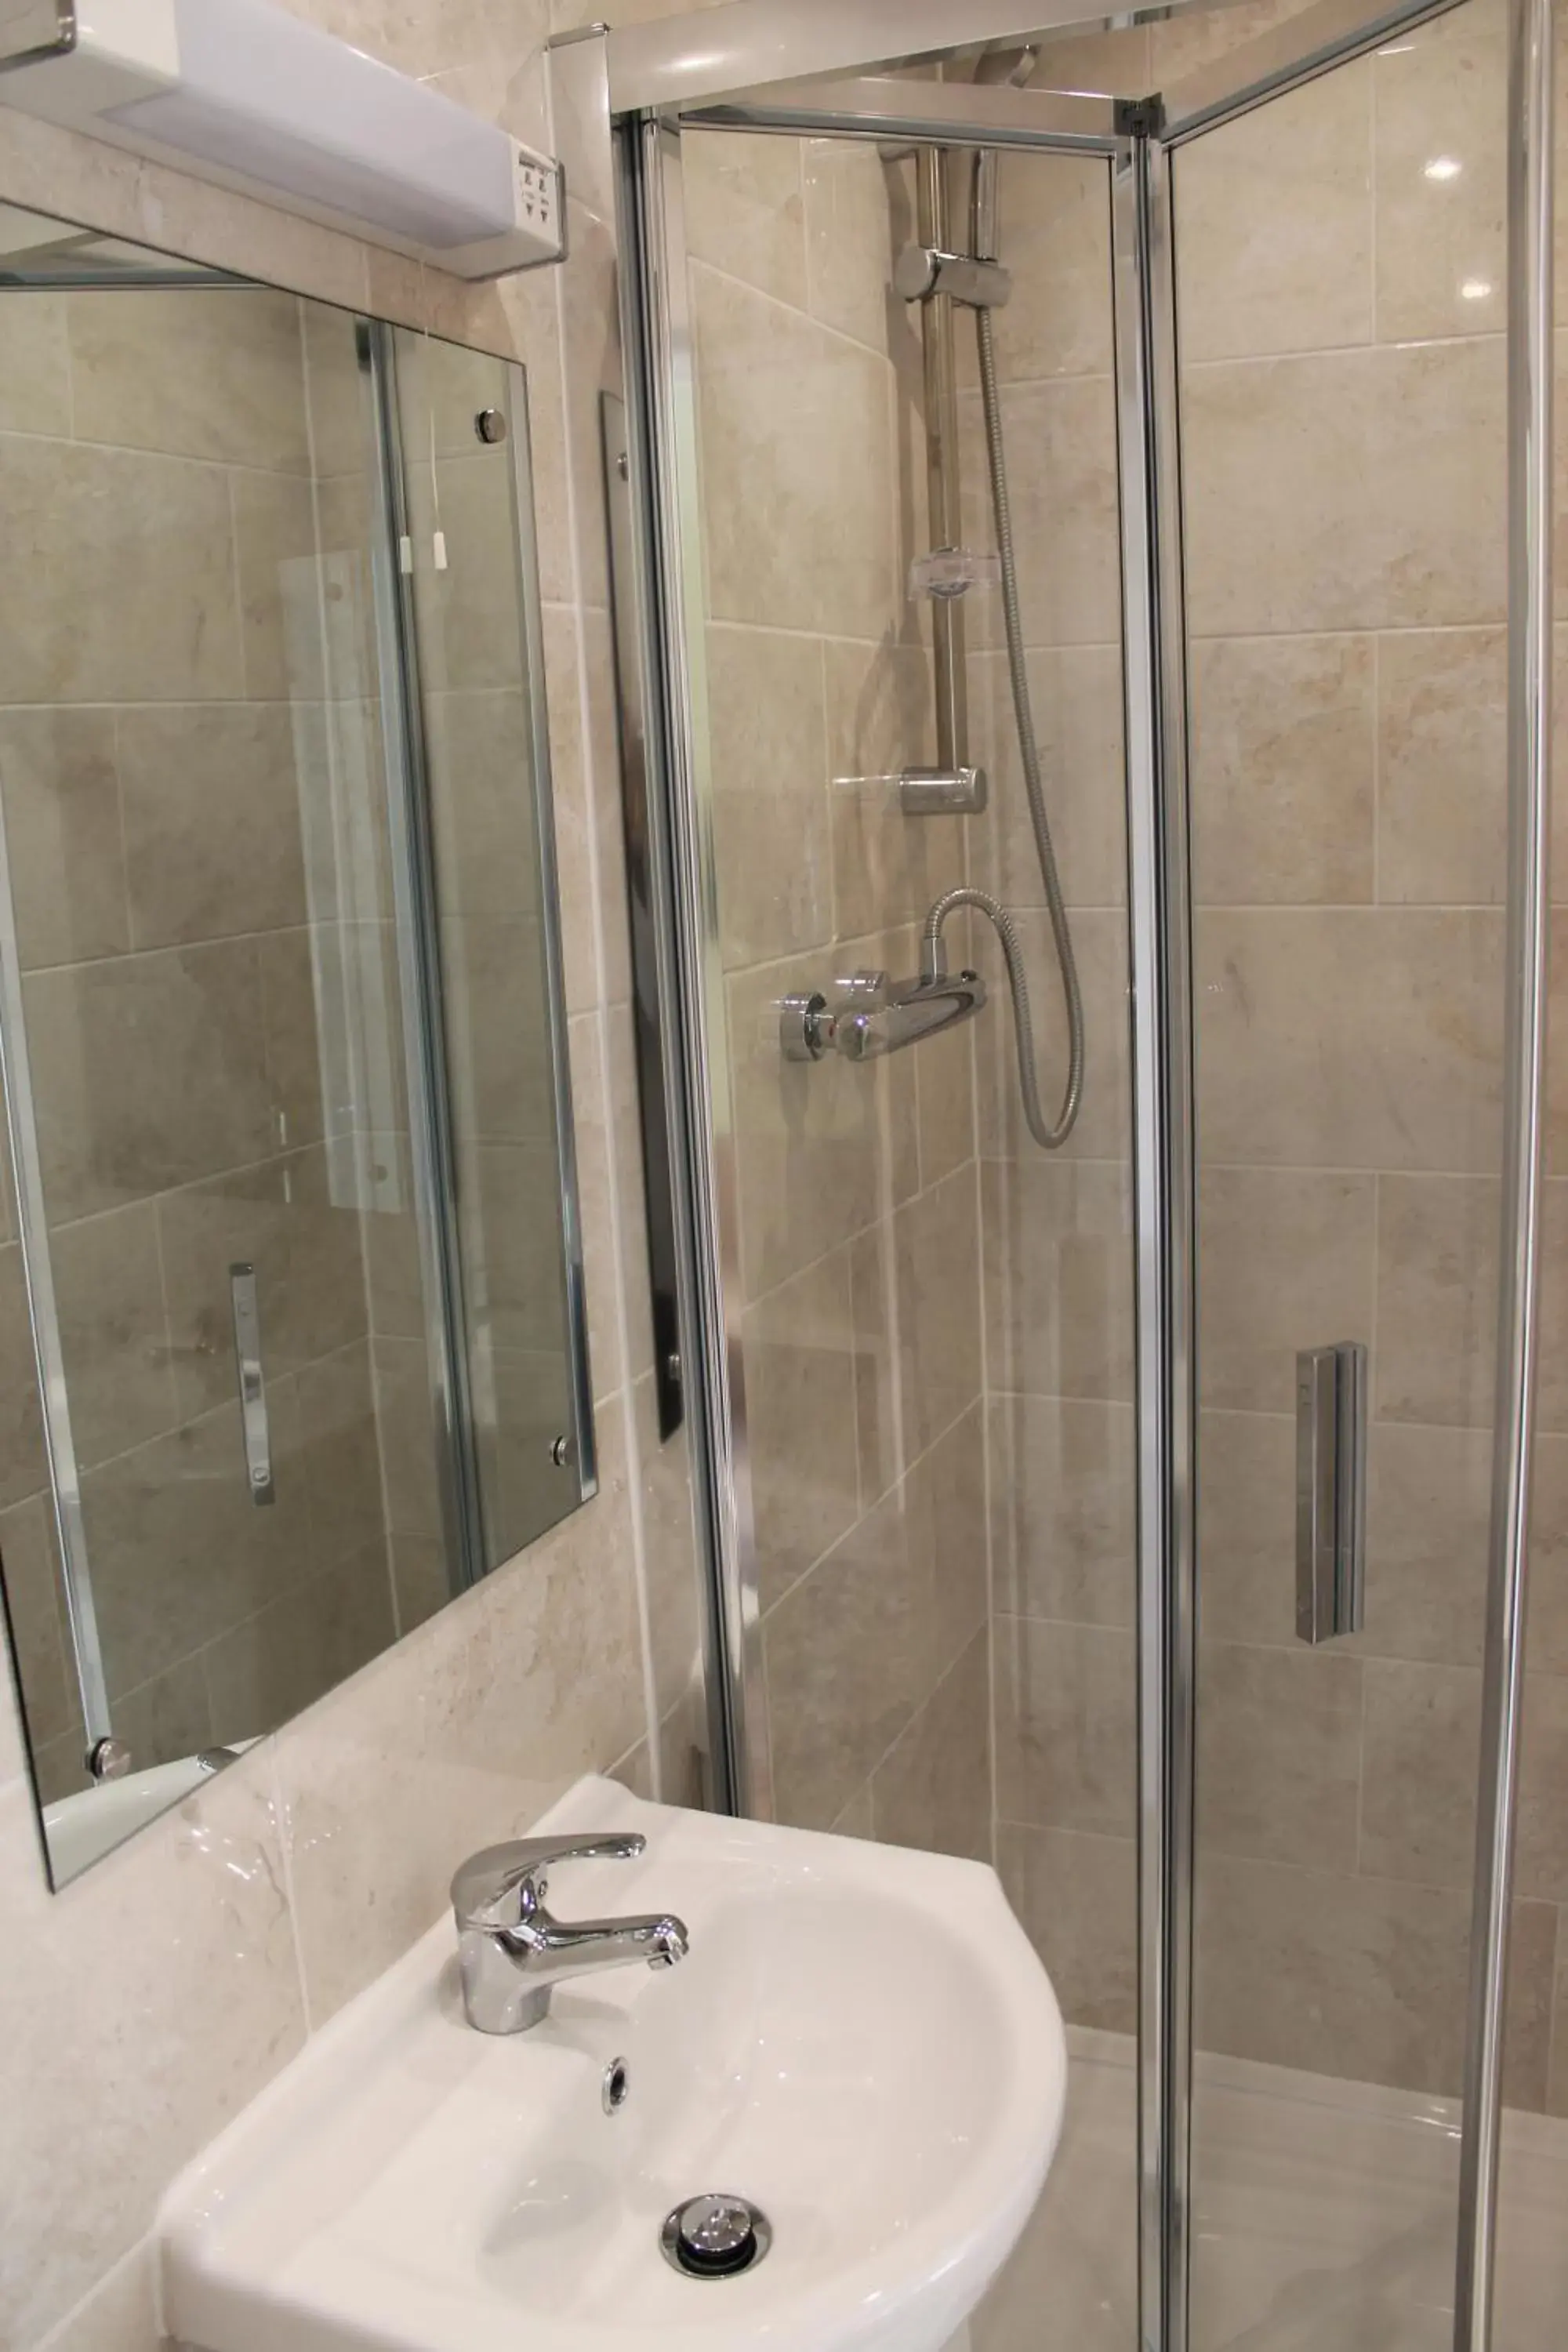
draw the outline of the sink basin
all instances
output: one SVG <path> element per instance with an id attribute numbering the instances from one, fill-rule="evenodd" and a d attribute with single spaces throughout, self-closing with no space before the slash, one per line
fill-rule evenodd
<path id="1" fill-rule="evenodd" d="M 562 1918 L 671 1908 L 690 1928 L 690 1956 L 672 1971 L 624 1968 L 561 1986 L 542 2024 L 507 2039 L 479 2034 L 463 2020 L 449 1918 L 341 2014 L 174 2186 L 160 2219 L 164 2334 L 210 2352 L 470 2352 L 481 2346 L 526 2343 L 531 2352 L 940 2352 L 973 2306 L 1023 2230 L 1057 2147 L 1067 2084 L 1062 2021 L 1048 1981 L 989 1868 L 970 1862 L 651 1805 L 607 1780 L 587 1779 L 537 1825 L 541 1831 L 637 1829 L 648 1839 L 640 1860 L 557 1864 L 550 1904 Z M 660 2226 L 673 2208 L 709 2190 L 749 2199 L 773 2225 L 765 2258 L 737 2276 L 689 2278 L 660 2254 Z M 625 2102 L 606 2106 L 606 2072 L 626 2063 Z"/>

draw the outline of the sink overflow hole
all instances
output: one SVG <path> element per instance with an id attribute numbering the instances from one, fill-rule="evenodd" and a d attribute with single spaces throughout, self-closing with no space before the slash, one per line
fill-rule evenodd
<path id="1" fill-rule="evenodd" d="M 765 2215 L 747 2200 L 728 2192 L 710 2192 L 684 2201 L 667 2216 L 660 2231 L 660 2247 L 666 2260 L 683 2274 L 700 2279 L 733 2276 L 754 2266 L 769 2252 L 773 2231 Z"/>
<path id="2" fill-rule="evenodd" d="M 617 2056 L 605 2068 L 602 2083 L 602 2104 L 605 2115 L 615 2115 L 625 2103 L 629 2094 L 630 2077 L 626 2059 Z"/>

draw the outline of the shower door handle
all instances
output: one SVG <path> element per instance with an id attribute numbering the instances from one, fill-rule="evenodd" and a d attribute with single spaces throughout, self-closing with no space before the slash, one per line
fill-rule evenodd
<path id="1" fill-rule="evenodd" d="M 1297 1634 L 1310 1644 L 1363 1629 L 1364 1610 L 1366 1455 L 1367 1452 L 1367 1349 L 1362 1343 L 1343 1342 L 1297 1354 Z"/>
<path id="2" fill-rule="evenodd" d="M 242 1262 L 230 1266 L 231 1307 L 246 1465 L 251 1499 L 256 1506 L 271 1506 L 275 1500 L 268 1409 L 262 1369 L 260 1330 L 255 1265 Z"/>

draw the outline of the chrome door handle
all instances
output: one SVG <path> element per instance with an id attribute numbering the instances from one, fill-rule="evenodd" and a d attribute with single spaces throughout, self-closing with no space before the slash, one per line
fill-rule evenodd
<path id="1" fill-rule="evenodd" d="M 1366 1459 L 1367 1450 L 1367 1349 L 1363 1343 L 1343 1342 L 1297 1354 L 1297 1634 L 1310 1644 L 1363 1629 L 1364 1614 Z"/>

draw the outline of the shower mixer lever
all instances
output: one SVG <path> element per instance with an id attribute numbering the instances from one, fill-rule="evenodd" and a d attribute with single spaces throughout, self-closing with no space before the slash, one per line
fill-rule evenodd
<path id="1" fill-rule="evenodd" d="M 986 1004 L 986 984 L 973 970 L 894 981 L 883 971 L 861 970 L 836 982 L 833 1000 L 819 992 L 790 994 L 780 1004 L 780 1045 L 785 1060 L 816 1063 L 833 1052 L 857 1063 L 901 1050 L 973 1017 Z"/>

